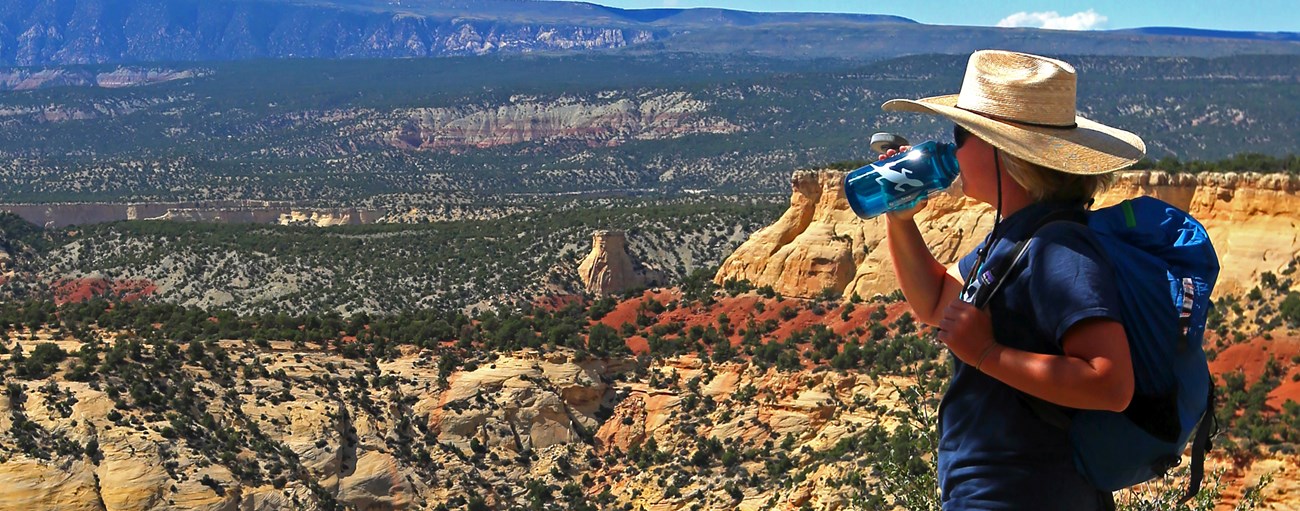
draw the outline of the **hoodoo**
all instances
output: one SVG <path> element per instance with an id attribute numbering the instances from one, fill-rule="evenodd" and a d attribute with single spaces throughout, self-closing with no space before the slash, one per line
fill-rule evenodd
<path id="1" fill-rule="evenodd" d="M 636 272 L 632 261 L 626 250 L 627 245 L 626 234 L 620 230 L 598 230 L 593 233 L 592 249 L 579 265 L 578 273 L 587 291 L 598 296 L 606 296 L 645 284 L 645 277 Z"/>

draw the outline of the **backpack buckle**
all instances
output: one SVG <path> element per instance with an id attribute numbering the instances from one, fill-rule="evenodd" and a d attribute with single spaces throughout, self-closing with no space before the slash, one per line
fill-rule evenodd
<path id="1" fill-rule="evenodd" d="M 1154 471 L 1160 474 L 1161 477 L 1168 475 L 1169 471 L 1178 466 L 1181 460 L 1179 456 L 1169 455 L 1160 458 L 1155 461 L 1153 465 Z"/>
<path id="2" fill-rule="evenodd" d="M 1190 341 L 1189 338 L 1194 301 L 1196 294 L 1196 288 L 1194 280 L 1188 276 L 1181 279 L 1182 289 L 1182 297 L 1178 320 L 1183 342 L 1178 344 L 1178 350 L 1181 352 L 1189 348 Z"/>

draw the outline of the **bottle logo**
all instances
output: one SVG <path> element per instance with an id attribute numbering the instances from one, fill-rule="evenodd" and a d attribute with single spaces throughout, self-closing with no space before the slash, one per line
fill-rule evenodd
<path id="1" fill-rule="evenodd" d="M 906 193 L 909 187 L 916 189 L 924 187 L 924 183 L 917 179 L 910 177 L 912 170 L 901 165 L 910 158 L 897 161 L 890 165 L 883 165 L 878 168 L 878 176 L 876 180 L 880 185 L 886 187 L 893 183 L 895 192 L 902 193 Z"/>

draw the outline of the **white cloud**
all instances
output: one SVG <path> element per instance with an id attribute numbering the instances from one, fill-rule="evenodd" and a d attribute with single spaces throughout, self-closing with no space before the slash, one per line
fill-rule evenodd
<path id="1" fill-rule="evenodd" d="M 1089 10 L 1072 14 L 1068 16 L 1062 16 L 1055 11 L 1043 12 L 1019 12 L 1006 17 L 997 23 L 997 27 L 1029 27 L 1060 30 L 1090 30 L 1102 28 L 1108 18 L 1090 9 Z"/>

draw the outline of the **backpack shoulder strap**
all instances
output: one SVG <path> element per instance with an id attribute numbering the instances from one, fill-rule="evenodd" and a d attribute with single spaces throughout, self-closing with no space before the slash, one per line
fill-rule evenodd
<path id="1" fill-rule="evenodd" d="M 1087 225 L 1086 211 L 1061 210 L 1049 214 L 1040 220 L 1030 235 L 1015 244 L 1007 255 L 983 263 L 977 262 L 971 269 L 966 280 L 966 285 L 961 295 L 961 299 L 982 309 L 1012 275 L 1028 251 L 1033 240 L 1042 229 L 1056 222 L 1069 222 Z"/>
<path id="2" fill-rule="evenodd" d="M 1002 257 L 988 262 L 982 265 L 977 263 L 972 269 L 960 299 L 974 305 L 978 308 L 983 309 L 1000 288 L 1011 272 L 1023 258 L 1029 247 L 1032 236 L 1018 242 L 1010 251 L 1011 257 Z"/>

